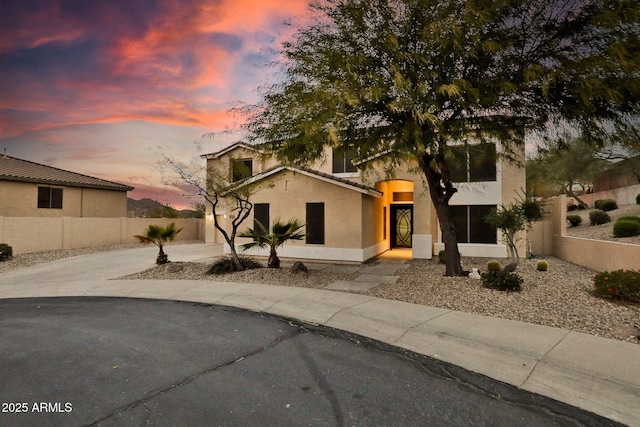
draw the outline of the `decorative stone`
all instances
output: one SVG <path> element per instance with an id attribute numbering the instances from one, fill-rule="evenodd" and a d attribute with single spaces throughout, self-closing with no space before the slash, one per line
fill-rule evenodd
<path id="1" fill-rule="evenodd" d="M 308 273 L 308 269 L 307 268 L 302 262 L 298 261 L 294 262 L 291 268 L 291 272 L 296 273 L 300 272 L 307 273 Z"/>

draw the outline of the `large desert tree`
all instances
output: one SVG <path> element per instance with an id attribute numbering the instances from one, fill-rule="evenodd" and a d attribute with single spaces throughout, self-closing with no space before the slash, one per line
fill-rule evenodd
<path id="1" fill-rule="evenodd" d="M 449 166 L 456 154 L 451 145 L 501 141 L 500 155 L 509 160 L 523 145 L 523 128 L 541 129 L 561 122 L 578 128 L 593 141 L 602 141 L 605 133 L 625 135 L 639 109 L 640 87 L 639 1 L 635 0 L 325 0 L 310 5 L 310 19 L 300 26 L 293 37 L 280 48 L 279 82 L 263 87 L 260 101 L 248 109 L 250 134 L 284 160 L 294 163 L 307 163 L 323 156 L 323 147 L 357 146 L 362 160 L 381 153 L 390 170 L 409 160 L 424 175 L 439 221 L 446 253 L 446 275 L 462 275 L 454 226 L 449 211 L 449 202 L 456 191 Z"/>

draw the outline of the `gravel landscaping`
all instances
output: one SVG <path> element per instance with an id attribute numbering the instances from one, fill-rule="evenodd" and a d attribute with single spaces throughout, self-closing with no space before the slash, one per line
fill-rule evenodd
<path id="1" fill-rule="evenodd" d="M 398 271 L 399 279 L 395 284 L 381 284 L 368 291 L 355 293 L 478 314 L 562 328 L 640 344 L 640 305 L 614 302 L 595 297 L 592 293 L 594 271 L 554 258 L 548 258 L 549 272 L 536 271 L 537 260 L 522 260 L 516 272 L 524 278 L 523 290 L 519 292 L 505 292 L 484 288 L 478 279 L 444 277 L 444 267 L 435 260 L 406 260 L 407 267 Z M 309 273 L 292 273 L 288 268 L 274 269 L 266 268 L 222 275 L 206 275 L 208 264 L 196 263 L 169 263 L 126 277 L 130 279 L 187 279 L 254 283 L 315 288 L 323 288 L 336 280 L 354 280 L 359 273 L 331 273 L 311 268 Z M 476 268 L 486 271 L 486 258 L 463 258 L 464 269 Z"/>
<path id="2" fill-rule="evenodd" d="M 594 271 L 554 258 L 548 258 L 549 272 L 536 271 L 537 260 L 522 260 L 516 272 L 524 278 L 523 290 L 519 292 L 503 292 L 484 288 L 479 280 L 465 277 L 459 278 L 444 277 L 444 267 L 435 260 L 408 260 L 396 273 L 399 277 L 396 283 L 379 285 L 367 291 L 357 293 L 378 297 L 490 316 L 562 328 L 625 341 L 640 344 L 640 305 L 608 301 L 595 297 L 592 293 Z M 333 272 L 323 271 L 327 264 L 308 263 L 309 273 L 293 273 L 288 268 L 274 269 L 266 268 L 222 275 L 206 275 L 209 263 L 189 263 L 175 262 L 160 266 L 126 277 L 130 279 L 160 279 L 183 280 L 188 279 L 254 283 L 315 288 L 323 288 L 335 281 L 344 280 L 354 280 L 359 274 L 355 271 L 362 264 L 345 264 L 344 271 Z M 0 273 L 66 257 L 102 251 L 140 247 L 139 243 L 101 248 L 95 248 L 16 255 L 13 259 L 0 263 Z M 482 271 L 486 270 L 486 258 L 463 258 L 463 267 L 468 270 L 475 267 Z M 367 264 L 386 262 L 375 260 Z"/>
<path id="3" fill-rule="evenodd" d="M 627 205 L 606 213 L 612 218 L 610 223 L 603 224 L 594 226 L 590 225 L 589 214 L 594 209 L 586 210 L 578 210 L 567 212 L 567 215 L 579 215 L 582 219 L 582 223 L 578 226 L 572 227 L 567 224 L 567 236 L 591 239 L 611 241 L 640 245 L 640 235 L 631 237 L 617 238 L 613 237 L 613 225 L 620 216 L 633 215 L 640 216 L 640 205 Z"/>

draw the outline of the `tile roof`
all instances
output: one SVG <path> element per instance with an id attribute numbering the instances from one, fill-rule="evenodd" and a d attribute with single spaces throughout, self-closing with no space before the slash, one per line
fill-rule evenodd
<path id="1" fill-rule="evenodd" d="M 384 194 L 374 188 L 329 174 L 307 168 L 287 166 L 280 165 L 266 170 L 251 177 L 233 184 L 228 188 L 231 190 L 244 187 L 244 186 L 261 180 L 285 170 L 313 177 L 337 185 L 366 194 L 376 197 L 380 197 Z"/>
<path id="2" fill-rule="evenodd" d="M 4 180 L 61 185 L 76 187 L 93 188 L 123 191 L 130 191 L 135 188 L 126 185 L 52 167 L 4 155 L 0 155 L 0 180 Z"/>
<path id="3" fill-rule="evenodd" d="M 204 154 L 199 157 L 206 159 L 215 159 L 219 158 L 225 154 L 234 150 L 237 148 L 242 148 L 260 153 L 264 153 L 255 146 L 244 142 L 239 141 L 228 146 L 215 153 Z"/>

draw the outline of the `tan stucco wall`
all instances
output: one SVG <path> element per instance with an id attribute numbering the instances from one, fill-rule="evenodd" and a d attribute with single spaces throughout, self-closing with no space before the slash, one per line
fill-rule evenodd
<path id="1" fill-rule="evenodd" d="M 95 189 L 20 182 L 2 180 L 0 184 L 0 216 L 17 217 L 98 217 L 106 218 L 126 217 L 127 211 L 127 192 L 121 191 Z M 37 208 L 38 186 L 44 186 L 63 189 L 63 200 L 62 209 L 41 209 Z"/>
<path id="2" fill-rule="evenodd" d="M 524 166 L 525 159 L 524 150 L 524 146 L 520 149 L 513 150 L 521 164 L 504 160 L 500 160 L 502 195 L 502 204 L 507 205 L 523 199 L 526 193 L 526 172 Z M 526 256 L 527 246 L 527 232 L 518 233 L 518 254 L 522 257 Z"/>
<path id="3" fill-rule="evenodd" d="M 273 187 L 260 189 L 250 200 L 254 203 L 270 203 L 270 220 L 272 224 L 278 218 L 284 221 L 295 218 L 304 223 L 306 219 L 306 202 L 325 202 L 325 245 L 307 245 L 302 241 L 295 244 L 305 246 L 320 246 L 342 248 L 362 248 L 364 243 L 362 232 L 363 228 L 362 221 L 363 197 L 371 197 L 350 189 L 345 188 L 291 171 L 285 171 L 276 175 L 270 182 Z M 241 228 L 242 231 L 253 226 L 253 214 L 250 218 Z M 245 243 L 248 239 L 238 239 L 237 244 Z"/>
<path id="4" fill-rule="evenodd" d="M 534 224 L 534 229 L 530 236 L 533 242 L 533 253 L 539 256 L 552 256 L 599 271 L 608 271 L 622 269 L 640 270 L 640 245 L 636 245 L 616 242 L 570 237 L 566 235 L 567 222 L 566 217 L 567 196 L 560 195 L 546 200 L 546 209 L 548 216 L 544 221 Z"/>
<path id="5" fill-rule="evenodd" d="M 250 150 L 243 147 L 236 147 L 236 148 L 223 155 L 219 158 L 211 159 L 207 159 L 207 169 L 213 168 L 219 172 L 223 176 L 228 177 L 229 182 L 232 178 L 231 173 L 231 165 L 234 160 L 252 159 L 253 163 L 253 175 L 257 174 L 278 165 L 278 162 L 272 156 L 265 156 L 259 152 L 254 150 Z"/>
<path id="6" fill-rule="evenodd" d="M 30 217 L 0 217 L 0 243 L 6 243 L 13 247 L 14 254 L 63 249 L 71 249 L 112 245 L 138 242 L 133 236 L 137 234 L 144 234 L 150 224 L 166 226 L 173 221 L 182 231 L 177 235 L 176 240 L 204 240 L 204 220 L 180 218 L 175 219 L 159 218 L 78 218 L 66 217 L 62 218 Z"/>

